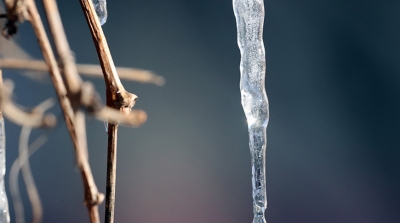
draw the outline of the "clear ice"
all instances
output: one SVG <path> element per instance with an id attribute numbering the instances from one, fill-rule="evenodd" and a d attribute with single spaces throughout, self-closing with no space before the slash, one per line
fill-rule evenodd
<path id="1" fill-rule="evenodd" d="M 105 24 L 107 19 L 107 9 L 106 0 L 92 0 L 94 7 L 96 11 L 96 13 L 100 21 L 101 25 Z"/>
<path id="2" fill-rule="evenodd" d="M 4 178 L 6 170 L 5 161 L 5 132 L 4 121 L 3 117 L 0 117 L 0 223 L 8 223 L 11 221 L 10 220 L 7 195 L 6 194 L 4 182 Z"/>
<path id="3" fill-rule="evenodd" d="M 265 72 L 266 68 L 265 55 L 265 51 L 262 36 L 263 32 L 264 12 L 264 4 L 263 0 L 233 0 L 234 13 L 236 17 L 238 44 L 241 54 L 240 70 L 241 74 L 240 85 L 242 106 L 247 119 L 249 135 L 249 145 L 251 154 L 252 174 L 252 182 L 253 210 L 254 216 L 253 223 L 266 223 L 264 215 L 267 205 L 265 166 L 266 141 L 266 128 L 268 124 L 269 116 L 269 108 L 268 101 L 265 89 Z"/>

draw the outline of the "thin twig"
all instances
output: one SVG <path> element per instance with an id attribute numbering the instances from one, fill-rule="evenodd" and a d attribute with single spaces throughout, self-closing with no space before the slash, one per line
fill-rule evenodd
<path id="1" fill-rule="evenodd" d="M 47 18 L 50 28 L 58 56 L 61 69 L 63 71 L 66 82 L 66 86 L 69 93 L 73 95 L 77 95 L 80 91 L 82 81 L 78 74 L 76 66 L 66 36 L 61 20 L 57 5 L 55 0 L 43 0 L 44 5 Z"/>
<path id="2" fill-rule="evenodd" d="M 129 114 L 120 113 L 120 112 L 114 109 L 107 107 L 102 108 L 100 111 L 95 113 L 95 117 L 99 119 L 100 120 L 107 120 L 108 123 L 113 124 L 119 124 L 132 127 L 138 127 L 142 125 L 147 119 L 147 113 L 142 110 L 135 110 L 137 109 L 132 110 Z"/>
<path id="3" fill-rule="evenodd" d="M 39 195 L 32 174 L 29 161 L 29 153 L 28 149 L 29 145 L 29 136 L 32 128 L 27 126 L 23 126 L 21 131 L 19 145 L 19 155 L 18 162 L 19 160 L 19 165 L 22 171 L 22 175 L 24 180 L 29 199 L 31 203 L 32 213 L 32 223 L 38 223 L 42 222 L 42 218 L 43 212 L 41 203 Z"/>
<path id="4" fill-rule="evenodd" d="M 94 44 L 96 48 L 99 60 L 103 73 L 106 87 L 107 105 L 112 108 L 118 109 L 123 113 L 129 113 L 134 105 L 137 98 L 137 96 L 126 91 L 122 85 L 118 76 L 109 48 L 104 34 L 94 8 L 93 4 L 91 0 L 80 0 L 82 8 L 93 38 Z M 116 158 L 117 154 L 117 135 L 118 125 L 114 124 L 108 124 L 108 148 L 107 169 L 106 200 L 105 223 L 114 223 L 115 201 L 116 173 L 116 166 L 117 162 Z"/>
<path id="5" fill-rule="evenodd" d="M 80 2 L 90 29 L 99 60 L 103 73 L 106 87 L 107 91 L 107 105 L 118 109 L 122 107 L 130 108 L 133 107 L 135 100 L 136 100 L 135 95 L 130 93 L 125 90 L 119 78 L 104 34 L 99 21 L 95 10 L 92 1 L 88 0 L 80 0 Z"/>
<path id="6" fill-rule="evenodd" d="M 30 150 L 28 145 L 29 141 L 29 137 L 32 127 L 30 126 L 24 125 L 21 131 L 19 145 L 19 156 L 12 165 L 10 173 L 10 189 L 14 205 L 16 220 L 17 223 L 21 223 L 25 222 L 24 215 L 24 211 L 18 187 L 18 179 L 19 171 L 22 170 L 22 174 L 23 178 L 31 205 L 33 216 L 32 223 L 40 223 L 42 219 L 43 212 L 41 203 L 33 177 L 30 169 L 29 158 L 33 153 L 38 148 L 47 140 L 40 136 L 31 146 Z M 32 110 L 39 114 L 43 114 L 47 109 L 51 108 L 54 103 L 53 99 L 48 99 L 41 103 Z"/>
<path id="7" fill-rule="evenodd" d="M 11 197 L 13 201 L 15 216 L 15 222 L 18 223 L 23 223 L 24 221 L 24 210 L 18 185 L 18 178 L 21 167 L 24 163 L 24 160 L 21 160 L 21 157 L 18 157 L 13 163 L 10 170 L 9 179 L 9 185 L 11 196 Z M 27 160 L 31 156 L 46 142 L 48 138 L 49 132 L 43 134 L 34 141 L 28 148 L 28 155 Z"/>
<path id="8" fill-rule="evenodd" d="M 115 204 L 116 182 L 117 155 L 117 139 L 118 125 L 114 124 L 108 124 L 108 130 L 107 128 L 108 136 L 108 145 L 107 162 L 107 166 L 106 189 L 106 195 L 105 218 L 105 223 L 114 223 Z"/>
<path id="9" fill-rule="evenodd" d="M 155 84 L 156 85 L 161 86 L 166 83 L 164 77 L 157 75 L 150 71 L 146 70 L 124 67 L 116 67 L 118 74 L 121 79 L 143 83 Z M 21 59 L 11 58 L 0 58 L 0 67 L 6 69 L 18 69 L 38 71 L 47 72 L 48 68 L 44 61 L 38 60 Z M 76 64 L 76 67 L 79 74 L 91 77 L 103 77 L 101 68 L 99 65 L 85 64 Z"/>
<path id="10" fill-rule="evenodd" d="M 100 222 L 98 211 L 98 205 L 102 202 L 103 194 L 99 193 L 95 184 L 87 158 L 85 149 L 80 147 L 82 144 L 78 140 L 76 129 L 76 124 L 75 115 L 69 99 L 67 96 L 67 91 L 63 82 L 55 57 L 53 53 L 41 19 L 33 0 L 27 0 L 28 7 L 28 11 L 33 29 L 38 39 L 39 45 L 41 48 L 46 63 L 49 67 L 51 78 L 57 94 L 63 112 L 67 127 L 69 132 L 75 149 L 77 160 L 77 164 L 80 169 L 85 190 L 85 204 L 88 209 L 91 222 L 96 223 Z"/>
<path id="11" fill-rule="evenodd" d="M 22 126 L 24 125 L 36 128 L 41 127 L 52 127 L 56 124 L 56 120 L 55 116 L 51 114 L 43 115 L 43 112 L 37 110 L 33 110 L 29 112 L 23 110 L 11 100 L 11 98 L 13 87 L 13 83 L 9 80 L 5 80 L 3 84 L 0 87 L 0 104 L 3 111 L 5 117 L 7 117 L 11 121 L 17 124 Z"/>

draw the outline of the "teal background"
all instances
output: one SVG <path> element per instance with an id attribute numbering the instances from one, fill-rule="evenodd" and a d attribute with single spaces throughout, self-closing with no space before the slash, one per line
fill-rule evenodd
<path id="1" fill-rule="evenodd" d="M 266 12 L 264 34 L 267 62 L 266 89 L 270 103 L 270 122 L 268 128 L 267 167 L 268 205 L 266 216 L 268 223 L 353 223 L 400 222 L 400 116 L 400 63 L 400 1 L 355 1 L 341 0 L 265 1 Z M 167 78 L 166 86 L 160 87 L 123 81 L 125 88 L 139 96 L 136 107 L 148 111 L 148 123 L 137 129 L 121 127 L 119 133 L 116 210 L 115 222 L 152 223 L 156 222 L 173 223 L 243 223 L 252 221 L 251 172 L 246 121 L 240 103 L 239 80 L 239 50 L 236 43 L 236 28 L 231 1 L 225 0 L 186 1 L 182 0 L 108 0 L 109 19 L 103 27 L 116 65 L 149 69 Z M 83 205 L 83 193 L 80 175 L 75 166 L 73 149 L 64 125 L 52 133 L 51 140 L 31 158 L 32 169 L 44 206 L 44 223 L 88 222 L 87 210 Z M 59 6 L 69 41 L 78 63 L 98 63 L 95 49 L 78 1 L 59 1 Z M 106 134 L 103 123 L 88 117 L 87 126 L 91 165 L 99 190 L 105 193 L 106 161 Z M 55 94 L 49 81 L 39 83 L 5 70 L 3 75 L 16 81 L 15 100 L 22 105 L 30 107 Z M 29 23 L 23 23 L 15 40 L 35 58 L 42 58 Z M 7 167 L 16 158 L 19 128 L 7 121 Z M 95 83 L 104 100 L 104 82 L 100 79 L 89 79 Z M 30 211 L 26 205 L 26 215 L 29 220 Z M 37 130 L 32 137 L 36 137 L 43 131 Z M 103 219 L 104 204 L 99 210 Z M 55 108 L 54 113 L 59 115 L 60 109 Z"/>

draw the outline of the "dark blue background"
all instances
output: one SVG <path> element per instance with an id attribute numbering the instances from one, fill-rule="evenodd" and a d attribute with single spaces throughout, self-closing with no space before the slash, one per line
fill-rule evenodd
<path id="1" fill-rule="evenodd" d="M 400 1 L 290 0 L 265 2 L 266 13 L 264 35 L 267 59 L 266 88 L 270 103 L 270 123 L 268 129 L 267 166 L 268 206 L 266 217 L 269 223 L 355 223 L 400 222 L 400 63 Z M 236 42 L 236 27 L 231 0 L 184 1 L 180 0 L 108 0 L 109 17 L 104 29 L 116 65 L 149 69 L 165 77 L 168 83 L 162 87 L 124 82 L 125 88 L 139 96 L 136 107 L 148 111 L 149 121 L 139 129 L 120 128 L 119 135 L 116 222 L 152 223 L 156 222 L 173 223 L 243 223 L 252 221 L 251 174 L 246 122 L 240 103 L 239 80 L 239 52 Z M 32 167 L 44 208 L 44 223 L 89 222 L 83 202 L 82 182 L 75 165 L 73 149 L 66 129 L 63 125 L 42 149 L 32 157 Z M 90 34 L 78 1 L 59 1 L 59 6 L 71 47 L 79 63 L 98 63 Z M 103 123 L 89 119 L 87 124 L 91 166 L 100 191 L 105 192 L 106 158 L 106 134 Z M 38 83 L 6 70 L 4 76 L 16 80 L 16 101 L 26 106 L 33 106 L 55 93 L 49 82 Z M 42 58 L 29 23 L 24 23 L 17 38 L 20 45 L 36 58 Z M 7 121 L 7 167 L 16 157 L 19 128 Z M 91 79 L 100 92 L 104 92 L 103 80 Z M 103 218 L 104 204 L 100 210 Z"/>

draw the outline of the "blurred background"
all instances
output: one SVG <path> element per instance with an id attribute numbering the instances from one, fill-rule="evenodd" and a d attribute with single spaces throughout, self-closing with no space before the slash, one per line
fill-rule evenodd
<path id="1" fill-rule="evenodd" d="M 400 222 L 400 67 L 400 1 L 351 1 L 345 0 L 269 1 L 265 2 L 265 20 L 264 37 L 267 59 L 266 89 L 270 103 L 270 122 L 268 128 L 267 169 L 268 207 L 265 217 L 269 223 L 309 223 Z M 125 89 L 140 96 L 135 106 L 148 112 L 148 122 L 138 129 L 121 127 L 119 131 L 116 206 L 115 221 L 139 223 L 212 223 L 216 222 L 243 223 L 252 221 L 251 171 L 246 120 L 240 104 L 239 69 L 240 54 L 236 42 L 236 27 L 231 0 L 208 0 L 196 1 L 174 0 L 108 0 L 108 21 L 103 27 L 116 65 L 148 69 L 165 77 L 167 82 L 163 87 L 123 81 Z M 64 124 L 51 134 L 50 141 L 31 158 L 32 169 L 44 207 L 44 223 L 90 222 L 83 202 L 83 188 L 69 137 Z M 79 1 L 58 1 L 67 35 L 78 63 L 99 63 Z M 107 138 L 103 123 L 89 118 L 87 124 L 90 161 L 95 179 L 100 191 L 105 193 Z M 39 83 L 6 69 L 4 76 L 16 81 L 15 100 L 21 105 L 32 107 L 55 93 L 49 80 Z M 30 25 L 24 22 L 15 40 L 35 58 L 42 58 Z M 6 121 L 7 145 L 7 169 L 17 156 L 19 127 Z M 105 91 L 104 82 L 100 79 L 90 79 L 100 93 Z M 32 139 L 41 134 L 43 130 L 35 130 Z M 27 220 L 31 217 L 30 208 L 26 206 Z M 104 203 L 99 210 L 103 220 Z M 12 219 L 14 211 L 10 203 Z"/>

